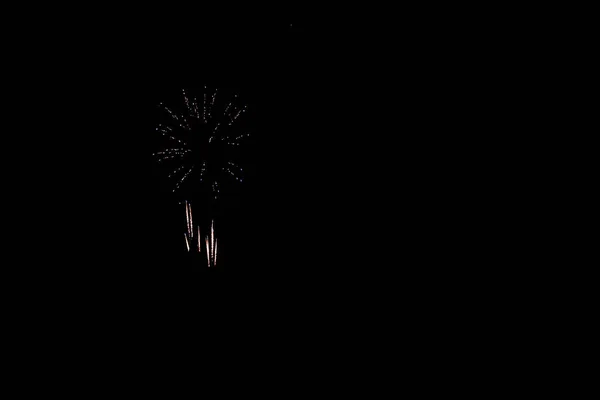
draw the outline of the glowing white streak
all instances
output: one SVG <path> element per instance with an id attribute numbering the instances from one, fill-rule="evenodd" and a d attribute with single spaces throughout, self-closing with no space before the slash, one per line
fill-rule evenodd
<path id="1" fill-rule="evenodd" d="M 159 129 L 160 128 L 165 129 L 171 131 L 172 131 L 172 128 L 168 126 L 164 126 L 161 124 L 159 124 L 159 128 L 157 128 L 158 131 Z"/>
<path id="2" fill-rule="evenodd" d="M 184 153 L 178 153 L 175 155 L 170 155 L 165 156 L 157 161 L 157 162 L 161 162 L 166 160 L 173 159 L 176 157 L 182 157 L 190 153 L 188 152 Z"/>
<path id="3" fill-rule="evenodd" d="M 188 239 L 186 234 L 184 234 L 186 242 L 186 244 L 188 252 L 190 251 L 190 249 Z"/>
<path id="4" fill-rule="evenodd" d="M 188 176 L 195 166 L 195 164 L 194 164 L 181 179 L 178 183 L 173 191 L 174 192 L 176 191 L 185 180 Z"/>
<path id="5" fill-rule="evenodd" d="M 174 114 L 173 113 L 170 109 L 165 106 L 162 107 L 170 114 L 172 118 L 179 122 L 179 121 L 178 117 Z"/>
<path id="6" fill-rule="evenodd" d="M 226 169 L 226 170 L 229 174 L 230 174 L 235 178 L 237 179 L 237 177 L 230 169 Z M 224 170 L 225 170 L 225 169 L 222 169 Z"/>
<path id="7" fill-rule="evenodd" d="M 191 151 L 192 150 L 187 149 L 180 148 L 176 149 L 169 149 L 167 150 L 154 153 L 152 154 L 155 155 L 167 155 L 180 154 L 184 154 Z"/>
<path id="8" fill-rule="evenodd" d="M 198 244 L 198 252 L 201 253 L 201 239 L 200 228 L 198 225 L 197 246 Z"/>
<path id="9" fill-rule="evenodd" d="M 175 170 L 170 174 L 169 173 L 168 178 L 172 177 L 173 176 L 178 172 L 186 166 L 184 165 L 181 166 Z"/>
<path id="10" fill-rule="evenodd" d="M 214 264 L 214 252 L 215 244 L 214 227 L 214 220 L 212 220 L 211 232 L 212 240 L 212 250 L 213 266 Z"/>
<path id="11" fill-rule="evenodd" d="M 187 146 L 187 144 L 181 140 L 175 137 L 170 135 L 170 134 L 165 131 L 161 131 L 161 134 L 166 137 L 167 137 L 172 140 L 176 141 L 184 146 Z M 158 131 L 158 128 L 157 129 Z"/>
<path id="12" fill-rule="evenodd" d="M 189 222 L 190 237 L 193 238 L 193 228 L 192 215 L 191 204 L 188 203 Z"/>
<path id="13" fill-rule="evenodd" d="M 207 253 L 206 251 L 207 257 L 208 267 L 210 267 L 210 260 L 209 256 L 210 252 L 208 240 L 208 235 L 205 240 L 207 251 Z"/>
<path id="14" fill-rule="evenodd" d="M 186 216 L 187 228 L 188 234 L 189 236 L 190 228 L 189 211 L 189 206 L 187 200 L 186 201 Z"/>
<path id="15" fill-rule="evenodd" d="M 180 182 L 181 183 L 183 183 L 187 178 L 195 166 L 195 164 L 190 167 L 190 168 L 182 178 Z"/>

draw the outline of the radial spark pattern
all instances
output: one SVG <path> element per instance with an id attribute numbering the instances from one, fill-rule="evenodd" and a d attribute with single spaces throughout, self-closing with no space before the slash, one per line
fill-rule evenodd
<path id="1" fill-rule="evenodd" d="M 242 102 L 237 94 L 233 96 L 224 94 L 217 89 L 211 91 L 205 86 L 201 94 L 188 90 L 182 89 L 180 100 L 168 105 L 159 103 L 161 122 L 155 130 L 161 135 L 160 149 L 153 154 L 157 162 L 170 169 L 166 176 L 173 180 L 172 192 L 177 193 L 185 193 L 189 191 L 207 193 L 209 199 L 218 200 L 221 192 L 220 184 L 243 182 L 243 169 L 233 162 L 237 154 L 235 148 L 242 144 L 251 135 L 243 130 L 243 124 L 239 124 L 248 108 Z"/>

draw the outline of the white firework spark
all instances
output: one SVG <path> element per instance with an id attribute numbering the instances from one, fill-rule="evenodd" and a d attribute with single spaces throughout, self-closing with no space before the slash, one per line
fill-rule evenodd
<path id="1" fill-rule="evenodd" d="M 190 115 L 192 114 L 192 110 L 190 109 L 190 105 L 189 100 L 185 92 L 185 89 L 182 89 L 183 94 L 185 101 L 186 107 Z"/>
<path id="2" fill-rule="evenodd" d="M 168 178 L 178 176 L 186 163 L 188 168 L 197 161 L 202 161 L 199 176 L 189 182 L 204 183 L 207 172 L 217 174 L 217 171 L 226 171 L 220 164 L 214 168 L 206 164 L 206 160 L 194 160 L 194 154 L 210 154 L 206 150 L 197 146 L 210 146 L 209 151 L 214 147 L 214 151 L 225 151 L 230 146 L 235 147 L 241 145 L 241 140 L 250 134 L 236 134 L 237 127 L 231 127 L 248 108 L 244 105 L 239 106 L 239 95 L 234 95 L 233 99 L 229 101 L 222 117 L 214 113 L 218 105 L 217 98 L 220 94 L 219 89 L 214 89 L 209 96 L 206 85 L 204 87 L 202 116 L 200 116 L 197 97 L 191 95 L 186 89 L 182 89 L 183 101 L 179 104 L 185 104 L 182 108 L 186 115 L 181 115 L 162 103 L 158 104 L 170 117 L 175 123 L 170 126 L 160 124 L 156 130 L 168 140 L 180 145 L 153 153 L 159 163 L 167 162 L 171 164 L 180 163 L 179 167 L 174 164 L 174 169 L 169 173 Z M 172 191 L 176 193 L 193 172 L 189 171 L 176 182 Z M 235 178 L 238 183 L 242 181 L 239 170 L 231 169 L 227 173 Z M 213 198 L 218 193 L 217 187 L 213 187 Z M 215 175 L 211 181 L 221 179 L 221 175 Z M 216 158 L 218 163 L 223 158 Z"/>
<path id="3" fill-rule="evenodd" d="M 214 226 L 214 219 L 212 222 L 211 229 L 212 243 L 212 247 L 213 253 L 212 251 L 213 267 L 214 265 L 214 260 L 215 252 L 214 254 L 215 244 Z"/>
<path id="4" fill-rule="evenodd" d="M 185 185 L 200 184 L 201 192 L 208 196 L 212 185 L 212 196 L 207 199 L 216 202 L 220 195 L 221 179 L 227 179 L 225 172 L 236 180 L 242 182 L 243 168 L 231 160 L 218 156 L 213 158 L 212 153 L 222 151 L 226 154 L 236 155 L 238 152 L 228 152 L 229 146 L 240 146 L 243 139 L 250 137 L 249 133 L 240 134 L 241 124 L 235 124 L 249 108 L 240 103 L 237 94 L 228 102 L 217 88 L 209 96 L 206 85 L 202 95 L 203 107 L 201 114 L 197 96 L 182 88 L 183 100 L 178 102 L 179 108 L 170 108 L 161 103 L 159 105 L 166 121 L 164 125 L 160 125 L 155 129 L 161 137 L 162 150 L 152 153 L 159 163 L 166 162 L 169 169 L 168 178 L 174 178 L 174 193 Z M 194 225 L 191 201 L 185 200 L 187 231 L 184 235 L 188 251 L 201 253 L 203 245 L 200 224 Z M 213 267 L 217 264 L 218 248 L 218 241 L 215 235 L 214 220 L 212 218 L 208 235 L 204 239 L 206 249 L 208 266 Z M 200 163 L 199 171 L 195 171 L 195 165 Z M 220 105 L 226 106 L 224 112 Z"/>
<path id="5" fill-rule="evenodd" d="M 191 237 L 193 238 L 194 231 L 193 227 L 193 223 L 192 210 L 191 205 L 190 203 L 189 209 L 190 227 Z"/>
<path id="6" fill-rule="evenodd" d="M 175 188 L 174 190 L 173 188 L 173 192 L 175 192 L 187 178 L 193 169 L 195 165 L 193 165 L 186 173 L 177 184 Z"/>
<path id="7" fill-rule="evenodd" d="M 209 108 L 209 112 L 208 113 L 210 119 L 212 116 L 212 109 L 214 105 L 216 97 L 218 90 L 217 88 L 215 91 L 215 92 L 212 97 L 211 103 Z"/>
<path id="8" fill-rule="evenodd" d="M 208 239 L 208 235 L 205 240 L 206 246 L 207 252 L 206 250 L 207 258 L 208 267 L 210 267 L 210 251 Z"/>

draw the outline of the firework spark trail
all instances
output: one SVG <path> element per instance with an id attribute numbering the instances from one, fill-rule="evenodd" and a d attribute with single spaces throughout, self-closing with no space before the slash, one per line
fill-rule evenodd
<path id="1" fill-rule="evenodd" d="M 212 249 L 213 267 L 214 265 L 214 252 L 215 244 L 214 227 L 214 220 L 212 220 L 211 232 L 212 240 Z"/>
<path id="2" fill-rule="evenodd" d="M 249 132 L 248 134 L 244 134 L 236 137 L 232 139 L 235 142 L 228 142 L 228 144 L 237 145 L 239 145 L 240 144 L 236 142 L 246 137 L 250 137 L 250 136 Z M 227 136 L 221 137 L 222 142 L 223 141 L 227 139 L 227 140 L 231 138 L 228 134 Z"/>
<path id="3" fill-rule="evenodd" d="M 215 137 L 216 139 L 216 133 L 220 125 L 220 123 L 217 123 L 212 133 L 210 139 L 209 137 L 209 142 L 210 144 Z"/>
<path id="4" fill-rule="evenodd" d="M 228 162 L 228 164 L 243 171 L 243 169 L 238 165 L 232 162 Z"/>
<path id="5" fill-rule="evenodd" d="M 186 216 L 187 230 L 189 236 L 190 228 L 189 211 L 189 206 L 187 201 L 187 199 L 185 203 L 186 205 Z"/>
<path id="6" fill-rule="evenodd" d="M 186 124 L 185 128 L 183 125 L 181 125 L 183 129 L 185 129 L 189 131 L 190 129 L 191 131 L 191 128 L 188 121 L 186 119 L 183 115 L 181 117 L 185 123 Z"/>
<path id="7" fill-rule="evenodd" d="M 206 114 L 206 100 L 207 96 L 206 91 L 206 87 L 205 85 L 204 100 L 204 106 L 203 115 L 204 123 L 207 123 Z"/>
<path id="8" fill-rule="evenodd" d="M 152 154 L 155 156 L 159 155 L 164 156 L 173 156 L 178 155 L 182 156 L 190 152 L 191 151 L 187 151 L 175 150 L 177 151 L 163 152 L 159 152 Z"/>
<path id="9" fill-rule="evenodd" d="M 188 203 L 187 214 L 188 212 L 188 223 L 189 235 L 192 239 L 193 237 L 193 225 L 191 215 L 191 204 Z"/>
<path id="10" fill-rule="evenodd" d="M 215 101 L 216 96 L 218 91 L 218 89 L 216 89 L 215 92 L 212 97 L 211 103 L 209 108 L 209 112 L 208 113 L 210 119 L 212 116 L 212 111 Z"/>
<path id="11" fill-rule="evenodd" d="M 200 180 L 202 183 L 204 173 L 205 171 L 206 161 L 203 161 L 202 169 L 201 170 L 201 175 Z"/>
<path id="12" fill-rule="evenodd" d="M 189 101 L 187 96 L 185 92 L 185 89 L 182 89 L 184 98 L 185 100 L 186 107 L 187 109 L 189 114 L 191 115 L 192 110 L 191 112 Z"/>
<path id="13" fill-rule="evenodd" d="M 180 158 L 186 155 L 187 153 L 185 154 L 168 155 L 161 157 L 163 158 L 158 159 L 157 162 L 162 162 L 167 160 L 171 160 L 176 158 Z"/>
<path id="14" fill-rule="evenodd" d="M 188 252 L 190 251 L 190 249 L 188 239 L 187 234 L 184 233 L 185 238 L 186 242 L 186 244 Z"/>
<path id="15" fill-rule="evenodd" d="M 238 111 L 238 112 L 234 118 L 233 121 L 237 120 L 241 114 L 245 112 L 247 108 L 247 106 L 243 106 L 245 107 L 243 109 Z"/>
<path id="16" fill-rule="evenodd" d="M 207 252 L 206 250 L 207 258 L 208 267 L 210 267 L 210 251 L 208 239 L 208 235 L 205 240 L 206 246 Z"/>
<path id="17" fill-rule="evenodd" d="M 238 111 L 235 117 L 231 117 L 231 115 L 229 116 L 230 118 L 229 126 L 233 125 L 233 124 L 239 117 L 244 111 L 245 113 L 245 108 L 243 109 Z"/>
<path id="18" fill-rule="evenodd" d="M 165 110 L 170 114 L 172 118 L 178 122 L 179 122 L 179 120 L 177 116 L 167 107 L 160 103 L 160 106 L 162 106 L 164 110 Z"/>
<path id="19" fill-rule="evenodd" d="M 168 107 L 162 105 L 162 103 L 159 104 L 171 115 L 171 117 L 177 122 L 181 128 L 181 129 L 185 129 L 190 130 L 190 125 L 187 121 L 183 115 L 180 117 L 179 117 L 172 112 Z M 182 119 L 186 126 L 183 126 L 183 125 L 179 119 L 181 118 Z"/>
<path id="20" fill-rule="evenodd" d="M 228 162 L 229 165 L 235 168 L 239 169 L 240 173 L 243 173 L 243 168 L 236 164 L 231 162 Z M 228 168 L 227 171 L 237 180 L 241 182 L 243 181 L 241 177 L 240 178 L 235 174 Z"/>
<path id="21" fill-rule="evenodd" d="M 184 165 L 181 166 L 168 175 L 168 178 L 170 178 L 180 171 L 186 166 Z"/>
<path id="22" fill-rule="evenodd" d="M 190 153 L 188 152 L 184 153 L 180 153 L 175 155 L 168 155 L 161 158 L 157 160 L 157 162 L 161 162 L 167 160 L 173 159 L 177 157 L 182 157 Z"/>
<path id="23" fill-rule="evenodd" d="M 197 99 L 198 98 L 194 97 L 193 108 L 194 108 L 195 116 L 198 120 L 200 118 L 199 113 Z"/>
<path id="24" fill-rule="evenodd" d="M 176 188 L 172 191 L 175 192 L 178 188 L 179 190 L 180 185 L 185 181 L 193 169 L 195 165 L 195 163 L 181 179 L 176 186 Z"/>
<path id="25" fill-rule="evenodd" d="M 233 178 L 237 180 L 238 179 L 236 175 L 228 168 L 224 168 L 221 170 L 226 171 L 233 177 Z"/>
<path id="26" fill-rule="evenodd" d="M 187 144 L 181 140 L 175 137 L 170 135 L 170 134 L 165 131 L 160 131 L 160 132 L 163 136 L 167 137 L 172 140 L 176 141 L 181 144 L 185 146 L 187 146 Z M 159 128 L 156 129 L 159 130 Z"/>
<path id="27" fill-rule="evenodd" d="M 178 124 L 182 129 L 186 129 L 186 127 L 187 125 L 187 130 L 189 130 L 190 129 L 189 124 L 183 115 L 181 117 L 179 117 L 175 114 L 167 107 L 162 104 L 164 103 L 160 103 L 159 106 L 162 106 L 163 109 L 167 111 L 174 120 L 178 122 Z M 182 123 L 181 124 L 180 118 L 186 123 L 186 125 L 185 127 Z"/>
<path id="28" fill-rule="evenodd" d="M 180 154 L 184 154 L 188 152 L 191 152 L 191 150 L 182 148 L 172 148 L 174 149 L 169 149 L 159 152 L 153 153 L 153 155 L 167 155 Z"/>

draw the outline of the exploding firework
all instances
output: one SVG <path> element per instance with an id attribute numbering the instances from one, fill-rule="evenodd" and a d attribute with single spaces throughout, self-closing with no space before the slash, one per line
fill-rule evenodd
<path id="1" fill-rule="evenodd" d="M 247 106 L 243 104 L 238 95 L 229 95 L 218 89 L 209 90 L 205 86 L 203 91 L 199 92 L 182 89 L 180 100 L 167 104 L 159 103 L 161 122 L 156 129 L 159 134 L 159 148 L 153 155 L 158 163 L 167 169 L 166 178 L 172 181 L 172 192 L 189 200 L 180 203 L 185 203 L 186 227 L 184 235 L 187 252 L 203 253 L 202 246 L 206 249 L 207 264 L 210 268 L 217 265 L 218 243 L 215 233 L 213 216 L 207 235 L 203 238 L 201 234 L 200 223 L 194 224 L 191 200 L 198 200 L 203 207 L 213 204 L 219 200 L 222 190 L 227 190 L 227 185 L 243 183 L 244 179 L 244 170 L 236 160 L 240 148 L 250 135 L 244 128 L 244 115 L 247 111 Z"/>
<path id="2" fill-rule="evenodd" d="M 231 96 L 223 94 L 217 89 L 209 91 L 205 86 L 203 92 L 194 94 L 192 91 L 182 90 L 182 100 L 173 104 L 159 103 L 161 122 L 156 129 L 161 136 L 160 143 L 161 150 L 154 152 L 157 162 L 169 169 L 168 178 L 173 180 L 172 192 L 187 195 L 198 192 L 208 194 L 207 198 L 215 201 L 219 199 L 221 191 L 220 184 L 237 183 L 243 182 L 243 169 L 235 163 L 236 151 L 250 135 L 242 129 L 244 125 L 240 123 L 248 107 L 242 103 L 238 95 Z M 193 232 L 188 232 L 189 237 L 193 237 Z"/>

